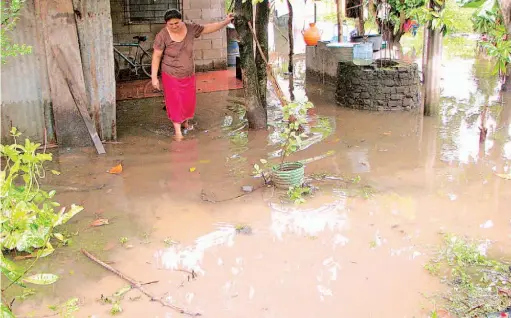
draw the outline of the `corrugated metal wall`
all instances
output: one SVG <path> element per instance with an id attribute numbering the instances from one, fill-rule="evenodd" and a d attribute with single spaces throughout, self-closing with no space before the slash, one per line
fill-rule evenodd
<path id="1" fill-rule="evenodd" d="M 77 124 L 83 125 L 81 117 L 76 115 L 79 122 L 75 123 L 67 117 L 61 116 L 64 99 L 52 104 L 52 95 L 61 96 L 58 91 L 69 89 L 63 82 L 52 88 L 50 78 L 53 82 L 60 74 L 54 65 L 47 66 L 51 51 L 46 52 L 51 45 L 79 45 L 80 52 L 77 57 L 84 69 L 72 70 L 80 73 L 76 78 L 83 76 L 85 80 L 85 87 L 89 101 L 89 110 L 100 137 L 104 140 L 116 139 L 115 88 L 113 49 L 113 41 L 110 2 L 106 0 L 62 0 L 70 11 L 65 13 L 58 3 L 45 0 L 27 0 L 24 4 L 15 30 L 10 33 L 14 42 L 32 46 L 32 54 L 9 58 L 8 63 L 1 68 L 1 133 L 3 142 L 8 142 L 9 132 L 12 126 L 19 128 L 25 136 L 39 142 L 44 142 L 45 127 L 47 131 L 47 142 L 52 143 L 57 141 L 63 145 L 74 144 L 66 135 L 66 129 L 77 130 Z M 70 37 L 65 35 L 70 25 L 76 23 L 74 42 Z M 70 106 L 73 101 L 69 96 L 69 112 L 78 113 L 74 106 Z M 78 134 L 87 140 L 88 134 L 83 128 Z M 66 50 L 71 56 L 74 51 Z M 62 22 L 62 29 L 58 26 Z M 53 6 L 58 6 L 59 11 Z"/>
<path id="2" fill-rule="evenodd" d="M 50 91 L 47 71 L 44 42 L 41 30 L 41 21 L 37 16 L 33 0 L 28 0 L 22 12 L 15 31 L 11 33 L 11 37 L 15 43 L 23 43 L 32 46 L 33 52 L 28 55 L 8 58 L 7 65 L 2 65 L 1 72 L 1 128 L 2 140 L 9 136 L 10 126 L 16 126 L 23 132 L 25 136 L 39 142 L 44 141 L 44 134 L 45 122 L 47 122 L 48 136 L 49 143 L 54 141 L 53 127 L 51 125 L 51 108 Z"/>

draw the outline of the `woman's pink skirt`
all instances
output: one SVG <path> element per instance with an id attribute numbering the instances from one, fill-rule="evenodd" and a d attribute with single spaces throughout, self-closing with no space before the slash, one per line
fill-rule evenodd
<path id="1" fill-rule="evenodd" d="M 185 121 L 194 117 L 196 102 L 196 82 L 195 75 L 184 78 L 176 78 L 168 74 L 162 72 L 162 80 L 165 103 L 168 117 L 173 123 L 182 123 Z"/>

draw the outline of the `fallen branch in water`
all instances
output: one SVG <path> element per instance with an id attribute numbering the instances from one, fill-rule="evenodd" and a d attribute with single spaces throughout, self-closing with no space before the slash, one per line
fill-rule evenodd
<path id="1" fill-rule="evenodd" d="M 233 197 L 228 198 L 220 200 L 210 199 L 204 190 L 205 189 L 202 189 L 201 194 L 201 200 L 206 202 L 215 203 L 219 203 L 237 199 L 242 197 L 253 193 L 257 190 L 263 187 L 265 185 L 261 185 L 257 187 L 256 187 L 250 192 L 246 192 Z M 214 192 L 213 195 L 214 197 Z"/>
<path id="2" fill-rule="evenodd" d="M 57 184 L 53 185 L 46 185 L 53 190 L 55 190 L 60 193 L 65 192 L 83 192 L 96 191 L 101 190 L 106 187 L 106 184 L 103 184 L 96 186 L 87 187 L 81 188 L 70 186 L 60 185 Z"/>
<path id="3" fill-rule="evenodd" d="M 133 279 L 125 275 L 116 269 L 102 261 L 97 258 L 84 249 L 81 249 L 82 253 L 90 259 L 121 278 L 129 282 L 132 287 L 136 288 L 148 297 L 149 297 L 151 301 L 158 302 L 163 306 L 168 307 L 182 314 L 185 314 L 191 316 L 201 316 L 201 313 L 192 313 L 188 312 L 181 308 L 167 303 L 159 298 L 157 298 L 149 292 L 144 288 L 143 288 L 141 284 Z"/>

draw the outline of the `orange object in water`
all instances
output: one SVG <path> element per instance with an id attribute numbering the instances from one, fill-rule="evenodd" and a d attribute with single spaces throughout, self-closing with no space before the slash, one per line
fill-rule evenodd
<path id="1" fill-rule="evenodd" d="M 302 30 L 302 34 L 305 42 L 307 46 L 315 46 L 321 38 L 321 33 L 319 29 L 315 26 L 315 23 L 310 23 L 309 26 L 310 26 L 307 30 Z"/>
<path id="2" fill-rule="evenodd" d="M 108 173 L 113 174 L 120 174 L 123 170 L 122 164 L 118 164 L 118 165 L 112 168 L 108 171 Z"/>

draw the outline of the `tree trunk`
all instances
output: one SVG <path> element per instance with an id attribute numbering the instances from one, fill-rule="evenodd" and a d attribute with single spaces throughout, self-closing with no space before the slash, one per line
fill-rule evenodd
<path id="1" fill-rule="evenodd" d="M 375 2 L 374 0 L 368 0 L 368 9 L 369 17 L 375 17 L 377 16 Z"/>
<path id="2" fill-rule="evenodd" d="M 257 74 L 259 86 L 259 96 L 262 107 L 266 109 L 267 103 L 266 97 L 267 93 L 267 76 L 266 65 L 265 60 L 268 61 L 268 40 L 269 8 L 269 0 L 264 0 L 256 5 L 256 11 L 255 28 L 256 34 L 262 50 L 265 56 L 265 59 L 261 55 L 257 49 L 256 54 L 255 61 L 257 68 Z"/>
<path id="3" fill-rule="evenodd" d="M 363 15 L 363 8 L 362 6 L 361 12 L 362 15 L 358 18 L 357 19 L 357 26 L 356 24 L 357 31 L 359 36 L 361 36 L 365 35 L 365 29 Z"/>
<path id="4" fill-rule="evenodd" d="M 507 30 L 510 35 L 511 33 L 511 0 L 499 0 L 499 2 L 502 13 Z"/>
<path id="5" fill-rule="evenodd" d="M 289 77 L 289 94 L 290 100 L 291 102 L 295 101 L 294 88 L 294 78 L 293 74 L 290 74 Z"/>
<path id="6" fill-rule="evenodd" d="M 443 35 L 442 30 L 438 29 L 434 30 L 433 29 L 431 20 L 427 25 L 425 32 L 424 42 L 423 63 L 424 97 L 424 115 L 429 116 L 433 116 L 439 114 L 440 98 L 440 75 L 443 44 L 442 46 Z M 432 0 L 427 3 L 428 8 L 439 14 L 444 10 L 445 5 L 439 6 Z"/>
<path id="7" fill-rule="evenodd" d="M 499 0 L 500 7 L 503 15 L 504 21 L 508 34 L 511 34 L 511 0 Z M 505 91 L 511 91 L 511 77 L 509 74 L 505 79 L 505 83 L 502 88 Z"/>
<path id="8" fill-rule="evenodd" d="M 433 116 L 439 114 L 440 96 L 440 74 L 442 54 L 442 32 L 439 30 L 432 30 L 429 25 L 428 30 L 428 35 L 424 40 L 425 44 L 424 59 L 428 63 L 424 63 L 423 73 L 425 90 L 424 91 L 424 115 L 429 116 Z"/>
<path id="9" fill-rule="evenodd" d="M 288 17 L 288 27 L 289 51 L 288 72 L 291 74 L 288 76 L 292 77 L 294 73 L 293 74 L 294 66 L 293 57 L 294 53 L 294 49 L 293 28 L 293 9 L 290 0 L 287 0 L 287 5 L 289 14 Z"/>
<path id="10" fill-rule="evenodd" d="M 240 38 L 239 46 L 240 52 L 241 67 L 243 80 L 243 86 L 247 111 L 247 117 L 250 129 L 266 129 L 267 125 L 267 116 L 266 111 L 261 103 L 259 89 L 259 83 L 257 73 L 257 69 L 254 57 L 254 39 L 247 23 L 253 21 L 253 9 L 251 1 L 235 0 L 234 11 L 236 16 L 235 21 L 235 26 Z"/>
<path id="11" fill-rule="evenodd" d="M 338 25 L 337 28 L 338 42 L 340 43 L 342 42 L 343 32 L 343 8 L 342 0 L 336 0 L 337 16 L 337 21 Z"/>
<path id="12" fill-rule="evenodd" d="M 396 34 L 392 33 L 392 43 L 400 43 L 400 40 L 404 34 L 402 30 L 398 30 Z"/>

